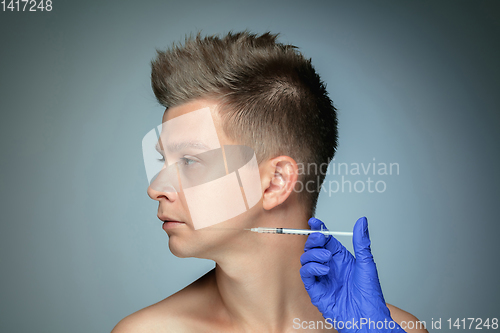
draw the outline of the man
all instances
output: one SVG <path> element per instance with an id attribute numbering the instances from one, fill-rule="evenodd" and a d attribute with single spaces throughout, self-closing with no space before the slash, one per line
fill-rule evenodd
<path id="1" fill-rule="evenodd" d="M 216 262 L 216 268 L 177 293 L 122 320 L 113 331 L 117 333 L 130 332 L 296 332 L 301 329 L 334 332 L 311 300 L 301 278 L 301 261 L 307 237 L 253 233 L 243 230 L 255 227 L 281 227 L 307 229 L 309 218 L 314 215 L 318 192 L 305 190 L 306 183 L 309 189 L 318 188 L 326 176 L 321 173 L 305 173 L 301 166 L 325 164 L 333 157 L 337 144 L 337 123 L 336 112 L 322 82 L 312 66 L 293 46 L 278 43 L 275 35 L 268 33 L 259 36 L 246 32 L 229 34 L 222 38 L 216 36 L 188 38 L 184 44 L 158 54 L 152 65 L 152 86 L 158 101 L 167 108 L 163 117 L 163 128 L 158 148 L 167 163 L 148 189 L 149 196 L 159 202 L 158 215 L 169 238 L 169 248 L 178 257 L 193 257 L 210 259 Z M 246 210 L 230 212 L 236 204 L 232 197 L 223 197 L 227 188 L 192 194 L 200 186 L 223 177 L 207 177 L 200 154 L 221 149 L 225 163 L 225 175 L 229 176 L 228 147 L 243 145 L 253 148 L 258 165 L 258 182 L 260 186 L 257 200 L 251 204 L 241 171 L 238 176 Z M 388 304 L 392 319 L 397 322 L 416 321 L 416 317 Z M 218 209 L 198 209 L 213 195 L 224 199 L 213 201 Z M 212 126 L 217 135 L 215 140 L 206 139 L 215 135 L 210 133 Z M 196 186 L 185 186 L 196 176 Z M 188 172 L 197 175 L 186 181 Z M 191 145 L 179 144 L 180 137 Z M 226 218 L 215 218 L 221 211 Z M 204 217 L 213 221 L 207 224 Z"/>

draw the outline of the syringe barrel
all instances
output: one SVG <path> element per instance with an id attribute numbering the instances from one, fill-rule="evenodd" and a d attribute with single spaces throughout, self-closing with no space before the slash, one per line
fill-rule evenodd
<path id="1" fill-rule="evenodd" d="M 325 235 L 342 236 L 352 236 L 352 232 L 341 232 L 322 230 L 299 229 L 279 228 L 269 228 L 259 227 L 257 228 L 253 228 L 249 229 L 253 232 L 262 233 L 282 234 L 301 235 L 308 235 L 316 232 L 321 233 Z"/>
<path id="2" fill-rule="evenodd" d="M 259 227 L 257 228 L 253 228 L 249 229 L 253 232 L 264 233 L 277 233 L 277 229 L 279 228 L 269 228 Z"/>

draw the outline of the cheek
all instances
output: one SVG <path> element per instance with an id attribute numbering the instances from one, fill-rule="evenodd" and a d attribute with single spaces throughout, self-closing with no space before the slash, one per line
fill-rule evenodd
<path id="1" fill-rule="evenodd" d="M 180 258 L 195 257 L 205 259 L 212 259 L 212 254 L 221 251 L 230 240 L 234 238 L 231 234 L 234 234 L 234 230 L 214 230 L 209 227 L 201 230 L 185 230 L 181 233 L 172 234 L 169 238 L 168 246 L 173 255 Z"/>
<path id="2" fill-rule="evenodd" d="M 192 225 L 192 220 L 188 207 L 186 200 L 186 198 L 183 191 L 179 191 L 181 192 L 178 192 L 179 205 L 179 209 L 181 209 L 185 222 L 187 222 Z"/>
<path id="3" fill-rule="evenodd" d="M 262 198 L 255 206 L 239 215 L 220 223 L 216 224 L 208 228 L 218 228 L 223 229 L 232 230 L 241 229 L 239 230 L 247 229 L 251 227 L 258 226 L 259 222 L 261 218 L 260 214 L 264 211 L 262 205 Z"/>

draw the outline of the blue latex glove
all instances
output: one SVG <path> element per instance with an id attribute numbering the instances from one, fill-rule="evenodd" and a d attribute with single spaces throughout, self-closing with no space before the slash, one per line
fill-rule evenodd
<path id="1" fill-rule="evenodd" d="M 404 332 L 398 324 L 392 320 L 384 299 L 378 277 L 376 266 L 371 253 L 367 221 L 366 217 L 362 217 L 356 222 L 353 232 L 353 245 L 356 258 L 336 239 L 331 235 L 326 236 L 320 233 L 313 233 L 309 235 L 305 245 L 305 251 L 301 258 L 302 267 L 300 273 L 303 282 L 312 302 L 329 322 L 340 332 Z M 323 222 L 315 218 L 311 218 L 308 222 L 312 230 L 327 230 Z"/>

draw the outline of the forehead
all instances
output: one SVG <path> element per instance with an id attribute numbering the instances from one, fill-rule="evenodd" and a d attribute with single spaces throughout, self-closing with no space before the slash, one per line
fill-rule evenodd
<path id="1" fill-rule="evenodd" d="M 222 127 L 222 120 L 219 115 L 217 107 L 217 103 L 210 101 L 200 100 L 195 101 L 172 107 L 166 110 L 163 116 L 162 140 L 177 140 L 181 139 L 195 141 L 202 141 L 208 145 L 213 149 L 225 144 L 237 144 L 235 141 L 230 139 L 226 136 Z"/>

